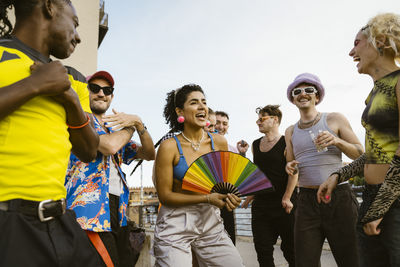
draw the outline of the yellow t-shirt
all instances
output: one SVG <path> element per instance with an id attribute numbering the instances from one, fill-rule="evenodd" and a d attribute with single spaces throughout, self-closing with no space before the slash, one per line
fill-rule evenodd
<path id="1" fill-rule="evenodd" d="M 50 97 L 44 96 L 38 96 L 31 99 L 9 115 L 0 121 L 0 201 L 20 198 L 28 200 L 41 201 L 47 199 L 56 200 L 66 196 L 64 184 L 67 167 L 72 145 L 69 140 L 69 134 L 66 122 L 66 112 L 62 105 L 58 103 Z M 34 50 L 26 46 L 17 39 L 13 37 L 9 39 L 0 39 L 0 88 L 10 85 L 29 76 L 30 68 L 34 61 L 49 62 L 50 60 Z M 77 93 L 80 99 L 83 110 L 90 113 L 89 98 L 85 77 L 73 68 L 67 67 L 71 86 Z"/>

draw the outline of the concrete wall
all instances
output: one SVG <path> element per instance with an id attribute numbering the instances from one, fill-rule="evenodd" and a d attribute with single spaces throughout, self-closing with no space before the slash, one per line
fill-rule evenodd
<path id="1" fill-rule="evenodd" d="M 99 0 L 71 0 L 77 12 L 79 19 L 79 23 L 78 32 L 82 42 L 77 46 L 75 51 L 70 58 L 63 60 L 64 64 L 74 67 L 86 76 L 94 73 L 97 69 L 97 56 L 99 24 Z M 11 20 L 13 24 L 15 20 L 11 14 L 15 12 L 9 12 Z"/>
<path id="2" fill-rule="evenodd" d="M 64 64 L 74 67 L 86 76 L 94 73 L 97 69 L 97 51 L 98 45 L 99 11 L 99 0 L 71 0 L 77 12 L 79 19 L 79 25 L 78 29 L 77 29 L 81 39 L 81 43 L 77 46 L 75 51 L 70 58 L 63 60 Z"/>

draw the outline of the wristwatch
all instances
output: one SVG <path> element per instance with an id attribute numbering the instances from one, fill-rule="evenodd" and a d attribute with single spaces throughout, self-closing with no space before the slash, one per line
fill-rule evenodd
<path id="1" fill-rule="evenodd" d="M 147 128 L 144 123 L 142 123 L 143 127 L 144 128 L 140 131 L 138 131 L 138 135 L 141 136 L 145 133 L 146 130 L 147 132 Z"/>

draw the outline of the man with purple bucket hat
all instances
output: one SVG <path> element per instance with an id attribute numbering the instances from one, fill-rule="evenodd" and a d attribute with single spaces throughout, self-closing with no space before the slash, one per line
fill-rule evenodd
<path id="1" fill-rule="evenodd" d="M 317 76 L 309 73 L 301 73 L 287 88 L 287 98 L 300 110 L 300 120 L 286 129 L 285 135 L 287 152 L 286 156 L 287 160 L 286 170 L 289 175 L 298 175 L 298 182 L 300 190 L 297 203 L 297 209 L 295 215 L 295 251 L 296 267 L 314 267 L 319 266 L 323 242 L 327 239 L 338 266 L 358 267 L 356 236 L 356 224 L 358 205 L 357 201 L 348 183 L 344 183 L 338 186 L 332 194 L 332 200 L 329 205 L 317 202 L 317 192 L 319 185 L 323 183 L 333 171 L 342 166 L 342 152 L 353 160 L 363 153 L 363 147 L 354 133 L 348 121 L 342 114 L 334 112 L 330 113 L 320 113 L 315 107 L 322 101 L 325 95 L 325 89 L 320 80 Z"/>

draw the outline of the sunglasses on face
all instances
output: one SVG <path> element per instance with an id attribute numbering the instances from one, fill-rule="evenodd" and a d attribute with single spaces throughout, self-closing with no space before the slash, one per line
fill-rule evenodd
<path id="1" fill-rule="evenodd" d="M 89 90 L 94 93 L 96 94 L 99 93 L 100 90 L 102 90 L 104 94 L 105 95 L 107 96 L 112 94 L 114 90 L 114 88 L 109 86 L 102 87 L 98 85 L 93 83 L 89 83 L 88 86 Z"/>
<path id="2" fill-rule="evenodd" d="M 256 121 L 256 123 L 260 122 L 260 123 L 264 122 L 264 121 L 269 119 L 270 118 L 276 117 L 274 116 L 266 115 L 268 116 L 263 116 L 258 118 Z"/>
<path id="3" fill-rule="evenodd" d="M 311 86 L 310 87 L 296 88 L 292 90 L 292 95 L 293 97 L 299 95 L 304 92 L 307 94 L 316 94 L 317 92 L 316 88 Z"/>

